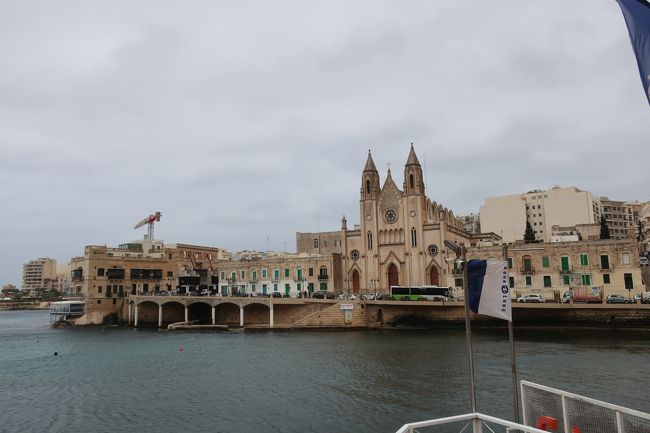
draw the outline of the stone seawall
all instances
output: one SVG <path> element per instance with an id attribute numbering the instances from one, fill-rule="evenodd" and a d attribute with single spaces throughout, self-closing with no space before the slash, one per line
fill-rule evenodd
<path id="1" fill-rule="evenodd" d="M 86 315 L 76 320 L 75 325 L 94 325 L 111 322 L 134 326 L 137 306 L 138 326 L 166 327 L 169 323 L 198 320 L 203 324 L 228 325 L 233 328 L 340 329 L 416 327 L 420 328 L 464 326 L 464 304 L 460 302 L 402 301 L 342 301 L 305 299 L 233 298 L 211 297 L 169 297 L 141 296 L 120 299 L 115 302 L 87 303 Z M 617 327 L 650 328 L 650 304 L 561 304 L 557 303 L 527 304 L 514 303 L 513 308 L 513 321 L 516 326 L 538 326 L 542 327 L 563 326 Z M 483 316 L 473 315 L 472 321 L 475 326 L 502 326 L 503 321 Z"/>

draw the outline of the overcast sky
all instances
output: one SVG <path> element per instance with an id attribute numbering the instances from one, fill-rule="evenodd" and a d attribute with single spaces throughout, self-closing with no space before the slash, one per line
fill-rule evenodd
<path id="1" fill-rule="evenodd" d="M 460 215 L 477 211 L 486 197 L 518 193 L 532 189 L 574 185 L 595 194 L 623 200 L 650 199 L 650 115 L 621 11 L 614 0 L 500 1 L 332 1 L 322 2 L 106 1 L 7 1 L 0 4 L 0 284 L 20 284 L 22 264 L 36 257 L 50 257 L 66 262 L 89 244 L 114 245 L 140 238 L 147 229 L 133 230 L 133 225 L 153 211 L 163 212 L 155 231 L 158 239 L 230 249 L 267 249 L 295 251 L 295 231 L 316 231 L 318 213 L 320 230 L 337 230 L 344 213 L 351 225 L 357 223 L 361 172 L 370 148 L 383 182 L 388 162 L 399 186 L 411 141 L 426 169 L 428 196 Z"/>

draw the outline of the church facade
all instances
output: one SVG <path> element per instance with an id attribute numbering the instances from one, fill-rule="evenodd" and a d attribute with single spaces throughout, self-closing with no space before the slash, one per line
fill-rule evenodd
<path id="1" fill-rule="evenodd" d="M 343 289 L 351 293 L 387 293 L 391 286 L 437 285 L 454 287 L 453 265 L 444 260 L 449 256 L 444 245 L 445 239 L 468 245 L 471 235 L 463 231 L 463 224 L 450 210 L 426 197 L 423 171 L 412 144 L 404 167 L 403 188 L 398 188 L 389 169 L 382 185 L 370 151 L 361 178 L 359 224 L 348 230 L 347 221 L 343 216 L 340 239 L 344 284 Z"/>

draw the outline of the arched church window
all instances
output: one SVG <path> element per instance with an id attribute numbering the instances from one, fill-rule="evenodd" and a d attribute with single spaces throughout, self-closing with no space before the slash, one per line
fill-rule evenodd
<path id="1" fill-rule="evenodd" d="M 413 190 L 414 188 L 414 179 L 413 174 L 411 174 L 409 175 L 409 179 L 410 189 Z"/>
<path id="2" fill-rule="evenodd" d="M 372 236 L 372 234 L 369 230 L 367 233 L 367 240 L 368 250 L 371 250 L 372 248 L 373 241 Z"/>
<path id="3" fill-rule="evenodd" d="M 414 226 L 411 229 L 411 241 L 412 247 L 416 247 L 417 245 L 417 232 Z"/>
<path id="4" fill-rule="evenodd" d="M 368 179 L 366 179 L 366 193 L 369 194 L 370 194 L 371 190 L 370 184 L 370 180 Z"/>

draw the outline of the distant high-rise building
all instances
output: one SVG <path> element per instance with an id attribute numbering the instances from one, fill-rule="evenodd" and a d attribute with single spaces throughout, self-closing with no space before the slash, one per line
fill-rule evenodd
<path id="1" fill-rule="evenodd" d="M 545 191 L 537 190 L 522 194 L 488 198 L 480 210 L 480 224 L 482 232 L 493 232 L 501 236 L 504 242 L 512 242 L 523 239 L 527 220 L 531 225 L 536 239 L 546 242 L 550 242 L 552 235 L 552 227 L 556 225 L 561 227 L 572 226 L 579 224 L 592 224 L 599 221 L 601 213 L 601 204 L 598 198 L 587 192 L 574 187 L 561 187 L 557 186 Z"/>
<path id="2" fill-rule="evenodd" d="M 56 273 L 57 264 L 56 260 L 48 258 L 40 258 L 31 261 L 23 265 L 23 270 L 22 289 L 37 289 L 44 288 L 44 280 L 46 279 L 50 280 L 56 277 L 57 271 Z"/>
<path id="3" fill-rule="evenodd" d="M 639 210 L 637 208 L 635 219 L 634 212 L 636 206 L 632 203 L 621 201 L 612 200 L 607 197 L 600 197 L 600 201 L 602 206 L 602 213 L 604 216 L 612 239 L 622 239 L 636 236 L 633 232 L 635 228 L 635 223 L 638 219 Z"/>

